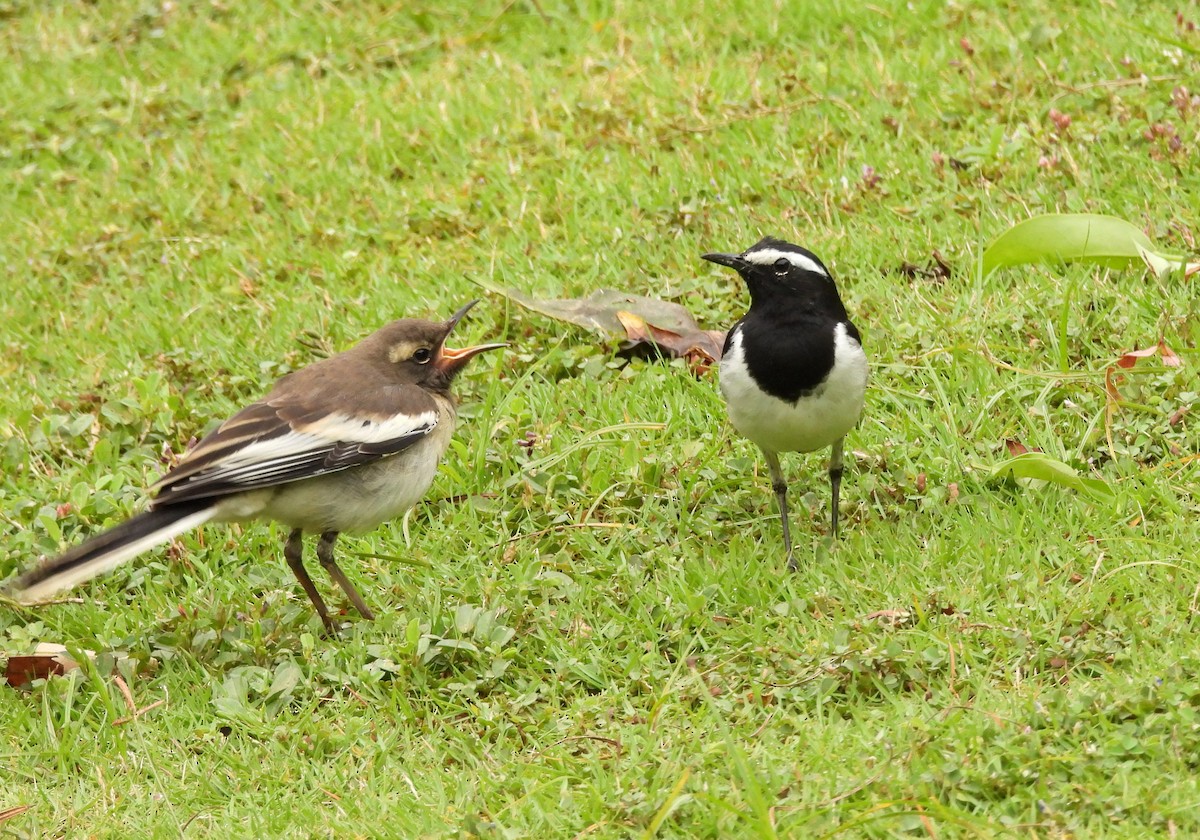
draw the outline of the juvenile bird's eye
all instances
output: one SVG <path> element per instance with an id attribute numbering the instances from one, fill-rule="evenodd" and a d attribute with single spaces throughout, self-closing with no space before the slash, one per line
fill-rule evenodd
<path id="1" fill-rule="evenodd" d="M 775 261 L 774 266 L 777 273 L 782 274 L 787 272 L 791 266 L 790 260 L 781 257 Z"/>
<path id="2" fill-rule="evenodd" d="M 421 347 L 414 352 L 411 358 L 420 364 L 426 364 L 432 359 L 432 353 L 430 349 L 425 347 Z"/>

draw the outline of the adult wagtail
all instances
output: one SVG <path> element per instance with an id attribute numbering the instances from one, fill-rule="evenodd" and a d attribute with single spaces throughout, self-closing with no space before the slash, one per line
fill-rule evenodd
<path id="1" fill-rule="evenodd" d="M 768 236 L 740 254 L 707 253 L 702 259 L 735 269 L 745 281 L 751 296 L 750 310 L 728 332 L 720 365 L 720 385 L 734 428 L 761 448 L 769 468 L 780 511 L 788 568 L 796 569 L 788 523 L 787 485 L 779 460 L 780 452 L 809 452 L 832 445 L 829 473 L 832 492 L 832 533 L 836 539 L 844 438 L 861 414 L 867 381 L 867 363 L 858 331 L 849 319 L 830 272 L 812 251 Z"/>
<path id="2" fill-rule="evenodd" d="M 388 324 L 351 349 L 282 377 L 267 396 L 238 412 L 202 440 L 150 489 L 156 495 L 146 511 L 21 575 L 10 588 L 10 594 L 19 601 L 34 602 L 86 581 L 206 521 L 276 520 L 291 528 L 283 554 L 330 634 L 336 626 L 302 562 L 303 532 L 318 533 L 316 556 L 366 620 L 373 614 L 334 559 L 334 544 L 340 532 L 365 532 L 413 507 L 427 491 L 452 435 L 457 413 L 450 383 L 471 357 L 505 344 L 486 344 L 455 350 L 444 345 L 447 336 L 476 301 L 470 302 L 444 322 L 405 318 Z"/>

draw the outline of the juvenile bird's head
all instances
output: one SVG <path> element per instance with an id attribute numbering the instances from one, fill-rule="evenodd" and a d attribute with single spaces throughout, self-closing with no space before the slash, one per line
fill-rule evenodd
<path id="1" fill-rule="evenodd" d="M 446 346 L 446 340 L 460 320 L 479 300 L 474 300 L 463 306 L 444 322 L 435 322 L 422 319 L 400 319 L 385 326 L 367 338 L 355 349 L 377 357 L 375 361 L 388 371 L 388 379 L 393 382 L 413 384 L 435 391 L 448 392 L 452 380 L 471 358 L 485 351 L 507 347 L 506 343 L 489 343 L 457 349 Z"/>

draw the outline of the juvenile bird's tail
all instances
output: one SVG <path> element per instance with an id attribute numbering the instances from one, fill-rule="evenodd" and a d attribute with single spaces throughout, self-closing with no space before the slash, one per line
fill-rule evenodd
<path id="1" fill-rule="evenodd" d="M 8 589 L 8 596 L 25 603 L 37 602 L 115 568 L 133 557 L 207 521 L 215 515 L 215 506 L 208 499 L 168 505 L 146 511 L 21 575 Z"/>

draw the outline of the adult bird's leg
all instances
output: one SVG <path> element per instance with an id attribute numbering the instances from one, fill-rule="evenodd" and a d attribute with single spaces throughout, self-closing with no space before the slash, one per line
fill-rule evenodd
<path id="1" fill-rule="evenodd" d="M 832 535 L 835 540 L 838 536 L 840 486 L 843 473 L 843 454 L 844 436 L 833 443 L 829 466 L 829 474 L 832 492 Z"/>
<path id="2" fill-rule="evenodd" d="M 773 488 L 776 494 L 782 523 L 782 531 L 788 568 L 792 571 L 798 571 L 798 566 L 794 557 L 790 533 L 787 500 L 787 484 L 777 454 L 763 449 L 771 475 Z"/>
<path id="3" fill-rule="evenodd" d="M 297 528 L 291 531 L 285 543 L 284 554 L 289 566 L 297 578 L 319 615 L 329 635 L 337 635 L 336 627 L 330 617 L 326 606 L 303 564 L 302 556 L 303 552 L 302 530 Z"/>
<path id="4" fill-rule="evenodd" d="M 363 617 L 368 620 L 373 620 L 374 616 L 359 593 L 337 564 L 333 556 L 334 545 L 338 537 L 338 531 L 326 531 L 321 534 L 317 546 L 317 555 L 320 562 L 332 578 L 340 587 Z"/>

